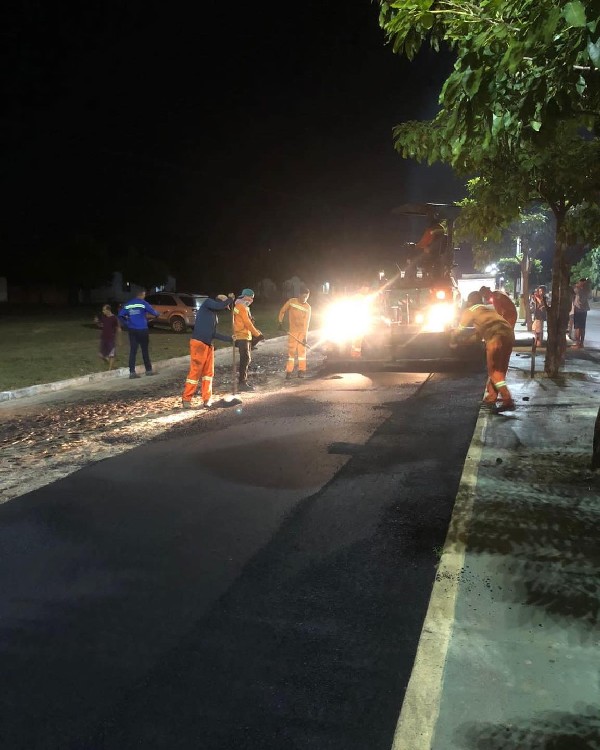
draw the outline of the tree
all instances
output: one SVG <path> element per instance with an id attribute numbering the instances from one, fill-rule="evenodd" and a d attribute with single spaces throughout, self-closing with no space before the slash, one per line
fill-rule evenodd
<path id="1" fill-rule="evenodd" d="M 556 376 L 564 357 L 566 323 L 570 301 L 569 268 L 598 228 L 598 202 L 600 181 L 598 140 L 590 132 L 600 113 L 600 46 L 597 36 L 600 8 L 597 1 L 587 8 L 579 1 L 484 0 L 477 4 L 464 1 L 396 0 L 381 2 L 380 22 L 395 49 L 412 58 L 426 40 L 437 50 L 445 43 L 456 53 L 456 63 L 440 94 L 441 110 L 433 121 L 403 123 L 394 129 L 396 149 L 405 157 L 429 162 L 446 161 L 461 174 L 482 177 L 477 200 L 483 223 L 490 231 L 506 226 L 534 201 L 549 206 L 555 220 L 555 251 L 553 263 L 553 302 L 548 321 L 549 337 L 545 367 L 547 374 Z"/>
<path id="2" fill-rule="evenodd" d="M 480 177 L 471 187 L 471 227 L 479 230 L 480 235 L 499 233 L 502 227 L 509 226 L 513 218 L 523 213 L 523 207 L 541 203 L 549 208 L 553 217 L 554 251 L 552 274 L 552 302 L 548 317 L 548 342 L 545 361 L 545 372 L 551 376 L 556 376 L 564 359 L 566 348 L 565 334 L 571 301 L 569 268 L 581 258 L 600 233 L 600 207 L 598 203 L 600 180 L 600 140 L 581 133 L 570 123 L 557 129 L 553 140 L 543 146 L 523 140 L 518 149 L 507 150 L 481 163 Z"/>
<path id="3" fill-rule="evenodd" d="M 513 277 L 516 290 L 516 278 L 521 277 L 521 293 L 525 302 L 529 299 L 530 281 L 538 282 L 542 268 L 541 261 L 534 259 L 553 242 L 553 230 L 548 212 L 542 212 L 536 205 L 529 211 L 521 212 L 517 219 L 508 223 L 506 227 L 496 226 L 491 228 L 481 221 L 483 216 L 487 222 L 490 217 L 481 212 L 478 192 L 483 186 L 479 177 L 468 182 L 467 187 L 470 196 L 459 203 L 462 207 L 462 211 L 456 223 L 456 237 L 471 242 L 475 265 L 481 267 L 495 262 L 502 271 Z M 528 331 L 532 329 L 530 307 L 525 303 L 525 319 Z M 503 257 L 513 251 L 514 257 Z"/>
<path id="4" fill-rule="evenodd" d="M 574 283 L 581 278 L 589 278 L 594 289 L 600 288 L 600 247 L 596 247 L 585 254 L 583 258 L 571 270 L 571 283 Z"/>
<path id="5" fill-rule="evenodd" d="M 438 153 L 428 153 L 433 160 L 443 160 L 460 167 L 465 157 L 474 161 L 495 154 L 501 137 L 507 138 L 509 146 L 517 145 L 522 137 L 531 138 L 546 131 L 550 137 L 557 123 L 570 119 L 592 128 L 600 113 L 600 42 L 598 35 L 600 8 L 597 1 L 585 4 L 579 0 L 483 0 L 477 3 L 467 0 L 380 0 L 380 23 L 394 50 L 412 59 L 427 41 L 436 52 L 445 45 L 457 55 L 454 69 L 445 82 L 440 95 L 441 110 L 433 122 L 438 136 Z M 419 132 L 398 131 L 402 147 L 411 151 L 419 148 Z"/>

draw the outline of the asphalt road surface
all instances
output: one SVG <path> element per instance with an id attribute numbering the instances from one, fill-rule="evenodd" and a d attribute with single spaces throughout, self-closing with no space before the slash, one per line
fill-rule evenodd
<path id="1" fill-rule="evenodd" d="M 295 383 L 283 392 L 245 396 L 243 407 L 200 412 L 147 443 L 96 463 L 0 506 L 0 652 L 3 689 L 0 705 L 0 747 L 12 750 L 167 748 L 173 750 L 389 750 L 433 583 L 438 550 L 442 547 L 484 384 L 484 375 L 391 374 L 368 377 L 350 374 Z"/>

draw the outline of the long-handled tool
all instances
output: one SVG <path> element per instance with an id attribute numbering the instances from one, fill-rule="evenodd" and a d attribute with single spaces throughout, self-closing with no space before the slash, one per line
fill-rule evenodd
<path id="1" fill-rule="evenodd" d="M 236 356 L 235 352 L 236 348 L 234 336 L 235 328 L 235 299 L 231 297 L 231 320 L 232 342 L 232 393 L 231 397 L 226 397 L 222 399 L 222 406 L 233 406 L 240 405 L 242 402 L 241 398 L 237 395 L 236 369 Z"/>
<path id="2" fill-rule="evenodd" d="M 235 357 L 236 344 L 234 336 L 235 334 L 235 302 L 236 301 L 232 300 L 231 311 L 231 319 L 232 341 L 232 394 L 235 399 L 236 395 L 237 389 L 236 378 L 236 355 Z"/>
<path id="3" fill-rule="evenodd" d="M 285 331 L 285 329 L 283 329 L 286 334 L 288 335 L 300 344 L 310 350 L 314 349 L 304 340 L 299 339 L 288 331 Z"/>

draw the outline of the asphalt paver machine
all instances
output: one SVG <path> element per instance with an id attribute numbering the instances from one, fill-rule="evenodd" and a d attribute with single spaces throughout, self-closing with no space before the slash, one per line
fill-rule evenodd
<path id="1" fill-rule="evenodd" d="M 458 324 L 462 303 L 460 292 L 453 274 L 454 263 L 453 226 L 460 209 L 453 204 L 405 204 L 394 210 L 396 215 L 426 217 L 431 225 L 442 229 L 426 253 L 413 242 L 405 247 L 405 260 L 395 276 L 375 289 L 371 288 L 335 299 L 324 313 L 320 348 L 326 353 L 325 369 L 345 372 L 386 371 L 440 371 L 462 369 L 480 369 L 484 364 L 484 347 L 481 341 L 455 348 L 451 346 L 451 337 Z"/>

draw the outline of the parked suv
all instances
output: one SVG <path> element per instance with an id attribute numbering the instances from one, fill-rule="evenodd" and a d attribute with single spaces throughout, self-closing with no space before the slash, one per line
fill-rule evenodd
<path id="1" fill-rule="evenodd" d="M 148 325 L 168 325 L 174 332 L 181 333 L 194 326 L 196 311 L 208 296 L 202 295 L 173 292 L 158 292 L 146 296 L 146 301 L 159 313 L 159 317 L 151 321 Z"/>

